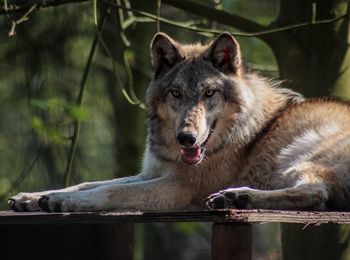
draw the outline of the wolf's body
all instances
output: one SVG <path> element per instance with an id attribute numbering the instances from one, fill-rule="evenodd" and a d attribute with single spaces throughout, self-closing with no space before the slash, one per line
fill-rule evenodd
<path id="1" fill-rule="evenodd" d="M 164 34 L 156 34 L 151 47 L 155 76 L 147 91 L 146 100 L 146 114 L 149 128 L 146 148 L 141 175 L 103 182 L 85 183 L 62 190 L 33 193 L 22 193 L 8 200 L 10 207 L 16 210 L 75 211 L 129 210 L 164 210 L 204 208 L 206 203 L 210 208 L 234 207 L 242 208 L 289 209 L 308 209 L 323 210 L 327 209 L 350 210 L 350 107 L 347 103 L 331 99 L 317 99 L 305 100 L 297 93 L 281 88 L 266 80 L 243 70 L 238 43 L 226 32 L 208 45 L 181 45 Z"/>

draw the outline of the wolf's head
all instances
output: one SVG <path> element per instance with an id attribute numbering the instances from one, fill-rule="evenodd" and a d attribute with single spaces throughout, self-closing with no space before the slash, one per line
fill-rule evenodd
<path id="1" fill-rule="evenodd" d="M 240 48 L 238 42 L 228 33 L 223 33 L 208 45 L 182 45 L 163 33 L 157 33 L 151 44 L 151 53 L 154 72 L 154 78 L 147 91 L 146 100 L 146 108 L 149 125 L 149 132 L 148 139 L 151 151 L 164 160 L 178 162 L 182 161 L 188 164 L 198 164 L 207 156 L 217 153 L 232 141 L 232 131 L 234 122 L 239 116 L 241 109 L 249 103 L 251 94 L 248 86 L 246 87 L 242 76 L 243 72 Z"/>

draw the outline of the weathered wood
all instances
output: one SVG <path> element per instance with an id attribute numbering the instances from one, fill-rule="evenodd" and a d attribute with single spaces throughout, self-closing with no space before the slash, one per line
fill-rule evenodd
<path id="1" fill-rule="evenodd" d="M 264 210 L 217 210 L 213 211 L 189 211 L 167 212 L 110 212 L 94 213 L 90 212 L 86 213 L 57 213 L 27 212 L 23 213 L 8 211 L 0 211 L 0 225 L 32 225 L 63 224 L 93 224 L 116 223 L 135 223 L 158 222 L 231 222 L 254 223 L 259 223 L 270 222 L 309 224 L 316 225 L 328 223 L 345 224 L 350 224 L 350 212 L 316 212 L 294 211 Z"/>
<path id="2" fill-rule="evenodd" d="M 212 229 L 212 260 L 248 260 L 252 259 L 252 228 L 250 224 L 242 223 L 214 223 Z"/>
<path id="3" fill-rule="evenodd" d="M 350 212 L 331 212 L 299 211 L 291 211 L 269 210 L 246 210 L 242 211 L 236 210 L 230 210 L 226 217 L 228 221 L 233 221 L 251 223 L 294 223 L 310 225 L 317 225 L 329 223 L 342 224 L 350 224 Z"/>

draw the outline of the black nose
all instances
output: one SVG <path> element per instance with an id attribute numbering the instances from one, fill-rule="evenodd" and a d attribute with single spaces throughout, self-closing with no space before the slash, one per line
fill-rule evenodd
<path id="1" fill-rule="evenodd" d="M 189 147 L 193 146 L 196 142 L 196 138 L 193 134 L 189 133 L 184 133 L 182 132 L 177 135 L 177 140 L 181 146 Z"/>

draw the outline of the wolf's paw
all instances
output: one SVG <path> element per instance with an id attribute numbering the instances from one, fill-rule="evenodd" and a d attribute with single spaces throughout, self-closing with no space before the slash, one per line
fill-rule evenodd
<path id="1" fill-rule="evenodd" d="M 248 209 L 252 208 L 251 202 L 253 194 L 253 190 L 249 188 L 244 187 L 242 188 L 231 188 L 220 191 L 209 196 L 206 200 L 206 204 L 208 208 L 213 209 L 238 208 L 236 209 Z"/>
<path id="2" fill-rule="evenodd" d="M 19 194 L 8 199 L 8 205 L 12 210 L 21 212 L 30 211 L 39 211 L 40 209 L 38 205 L 38 199 L 40 198 L 41 194 L 37 193 L 19 193 Z"/>
<path id="3" fill-rule="evenodd" d="M 77 203 L 75 203 L 70 194 L 71 193 L 52 193 L 41 196 L 37 202 L 39 206 L 42 211 L 51 212 L 60 212 L 75 211 L 79 211 L 79 207 Z"/>
<path id="4" fill-rule="evenodd" d="M 88 195 L 83 192 L 55 192 L 53 193 L 45 194 L 39 198 L 38 203 L 39 206 L 42 211 L 51 212 L 66 212 L 89 211 L 94 211 L 94 203 Z"/>

